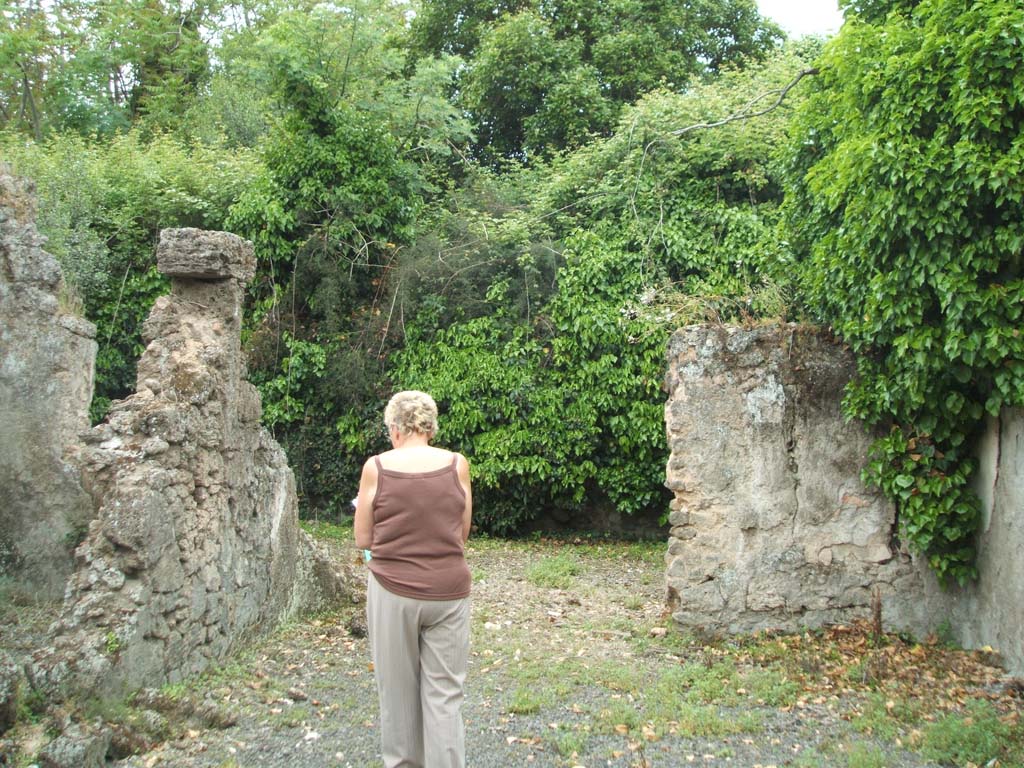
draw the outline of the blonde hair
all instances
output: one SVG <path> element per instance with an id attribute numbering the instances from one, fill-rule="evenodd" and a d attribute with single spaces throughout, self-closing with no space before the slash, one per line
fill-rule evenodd
<path id="1" fill-rule="evenodd" d="M 438 412 L 436 403 L 429 394 L 419 391 L 401 391 L 392 396 L 384 411 L 384 423 L 389 427 L 394 427 L 403 435 L 417 433 L 432 437 L 436 434 L 438 426 L 437 420 Z"/>

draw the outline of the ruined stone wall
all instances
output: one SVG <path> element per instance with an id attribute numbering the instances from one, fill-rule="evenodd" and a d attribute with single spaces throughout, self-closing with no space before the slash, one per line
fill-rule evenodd
<path id="1" fill-rule="evenodd" d="M 979 580 L 963 588 L 951 588 L 947 594 L 952 603 L 950 621 L 954 636 L 964 648 L 991 647 L 999 652 L 1006 667 L 1014 674 L 1024 676 L 1024 559 L 1021 555 L 1024 550 L 1024 408 L 1005 408 L 997 419 L 989 419 L 985 432 L 976 450 L 980 466 L 972 484 L 982 500 L 982 515 L 977 542 Z"/>
<path id="2" fill-rule="evenodd" d="M 96 347 L 94 326 L 61 308 L 62 276 L 57 260 L 43 250 L 44 239 L 36 232 L 32 190 L 26 182 L 15 179 L 0 166 L 0 421 L 3 436 L 0 440 L 0 487 L 4 496 L 0 508 L 0 580 L 23 596 L 52 601 L 61 597 L 74 564 L 72 551 L 92 516 L 91 500 L 78 482 L 76 469 L 64 460 L 64 450 L 77 441 L 77 434 L 88 426 L 88 408 L 92 393 Z"/>
<path id="3" fill-rule="evenodd" d="M 854 372 L 852 357 L 817 331 L 790 325 L 757 328 L 687 327 L 672 335 L 668 356 L 666 422 L 671 451 L 666 483 L 673 492 L 667 578 L 676 620 L 687 627 L 715 633 L 743 632 L 764 628 L 794 630 L 871 615 L 872 593 L 880 593 L 886 627 L 926 634 L 948 614 L 945 596 L 930 587 L 928 574 L 894 543 L 894 509 L 882 496 L 864 487 L 858 478 L 871 438 L 859 423 L 847 423 L 839 410 L 843 388 Z"/>
<path id="4" fill-rule="evenodd" d="M 240 338 L 243 293 L 256 268 L 251 244 L 227 233 L 181 229 L 162 232 L 157 255 L 159 269 L 172 278 L 171 294 L 157 300 L 143 330 L 147 347 L 138 365 L 137 393 L 112 405 L 107 421 L 83 433 L 64 453 L 81 474 L 79 492 L 89 501 L 88 531 L 76 550 L 62 608 L 47 643 L 24 665 L 31 685 L 45 694 L 87 693 L 113 697 L 136 688 L 177 681 L 225 659 L 239 645 L 302 610 L 323 608 L 353 595 L 352 568 L 330 562 L 298 525 L 294 480 L 283 451 L 260 424 L 261 406 L 257 391 L 245 378 Z M 53 405 L 28 398 L 9 407 L 27 419 Z M 5 477 L 4 494 L 9 498 L 25 492 L 21 485 L 9 486 Z M 28 505 L 52 502 L 32 497 Z M 11 373 L 20 383 L 23 370 Z"/>
<path id="5" fill-rule="evenodd" d="M 673 492 L 667 578 L 675 619 L 686 627 L 718 634 L 767 628 L 794 630 L 870 615 L 873 592 L 880 594 L 885 627 L 924 636 L 944 624 L 964 648 L 995 648 L 1012 674 L 1024 674 L 1024 489 L 1024 409 L 1004 409 L 999 419 L 990 419 L 975 451 L 980 465 L 973 484 L 982 500 L 982 519 L 977 539 L 979 579 L 965 587 L 941 587 L 929 569 L 898 548 L 893 506 L 858 480 L 872 437 L 859 422 L 846 422 L 839 411 L 844 388 L 855 372 L 852 356 L 816 330 L 788 325 L 748 329 L 700 326 L 678 330 L 671 339 L 668 357 L 666 424 L 671 450 L 666 483 Z"/>

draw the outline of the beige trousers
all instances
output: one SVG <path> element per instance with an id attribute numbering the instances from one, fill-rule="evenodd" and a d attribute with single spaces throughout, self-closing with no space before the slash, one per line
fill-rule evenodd
<path id="1" fill-rule="evenodd" d="M 381 745 L 385 768 L 465 768 L 465 736 L 461 711 L 468 660 L 470 600 L 421 600 L 396 595 L 383 588 L 370 572 L 367 593 L 367 616 L 371 651 L 380 703 Z"/>

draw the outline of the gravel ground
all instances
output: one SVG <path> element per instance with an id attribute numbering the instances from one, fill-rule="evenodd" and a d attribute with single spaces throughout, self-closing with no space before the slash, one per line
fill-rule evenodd
<path id="1" fill-rule="evenodd" d="M 679 702 L 688 690 L 673 683 L 686 670 L 719 668 L 713 650 L 677 636 L 664 614 L 662 565 L 658 551 L 636 547 L 582 547 L 484 542 L 472 544 L 468 557 L 474 576 L 472 653 L 465 708 L 468 764 L 472 768 L 502 768 L 506 766 L 620 766 L 634 768 L 689 766 L 801 766 L 924 768 L 934 765 L 890 741 L 876 741 L 849 721 L 867 694 L 849 689 L 797 692 L 782 679 L 778 702 L 762 691 L 755 700 L 742 688 L 715 695 L 713 673 L 694 681 L 689 688 L 708 689 L 708 695 L 689 708 Z M 210 727 L 198 718 L 177 727 L 175 738 L 116 764 L 124 767 L 183 766 L 190 768 L 297 768 L 379 766 L 377 703 L 367 644 L 357 615 L 320 617 L 287 628 L 252 648 L 221 672 L 189 687 L 183 698 L 203 702 L 226 714 L 230 727 Z M 537 565 L 551 565 L 549 578 L 560 586 L 538 586 Z"/>

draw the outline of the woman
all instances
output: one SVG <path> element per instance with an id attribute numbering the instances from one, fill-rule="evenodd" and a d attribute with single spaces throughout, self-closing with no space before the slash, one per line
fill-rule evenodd
<path id="1" fill-rule="evenodd" d="M 362 470 L 354 522 L 356 546 L 370 551 L 367 602 L 369 636 L 380 703 L 382 752 L 386 768 L 463 768 L 465 764 L 464 729 L 461 712 L 468 659 L 470 573 L 464 557 L 464 545 L 470 532 L 472 507 L 469 465 L 464 456 L 429 445 L 437 429 L 437 406 L 431 397 L 423 392 L 407 391 L 394 394 L 384 411 L 384 421 L 394 448 L 366 461 Z"/>

